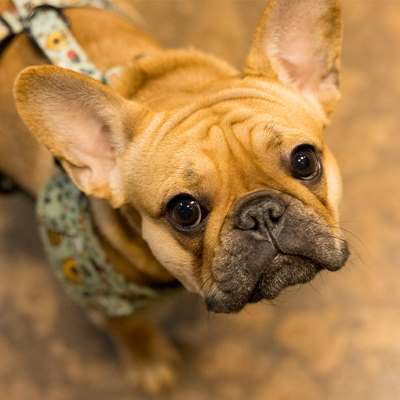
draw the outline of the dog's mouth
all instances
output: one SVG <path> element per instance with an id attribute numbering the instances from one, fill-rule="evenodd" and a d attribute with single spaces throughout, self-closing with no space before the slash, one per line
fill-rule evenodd
<path id="1" fill-rule="evenodd" d="M 217 313 L 233 313 L 241 311 L 248 303 L 256 303 L 262 300 L 270 300 L 274 299 L 286 288 L 292 286 L 309 282 L 322 270 L 327 269 L 310 258 L 298 255 L 289 255 L 278 253 L 275 257 L 272 262 L 252 285 L 247 282 L 244 288 L 233 290 L 231 289 L 227 290 L 217 284 L 212 295 L 205 300 L 209 311 Z"/>
<path id="2" fill-rule="evenodd" d="M 319 272 L 325 268 L 314 261 L 308 258 L 301 256 L 290 256 L 282 254 L 278 254 L 273 262 L 281 265 L 270 274 L 266 273 L 262 274 L 255 286 L 249 297 L 248 303 L 255 303 L 264 299 L 271 300 L 276 298 L 285 288 L 296 285 L 306 283 L 312 280 Z"/>

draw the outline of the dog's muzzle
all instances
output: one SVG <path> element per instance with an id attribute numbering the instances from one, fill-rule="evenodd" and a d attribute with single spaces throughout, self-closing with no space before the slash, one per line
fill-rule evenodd
<path id="1" fill-rule="evenodd" d="M 297 199 L 274 190 L 264 190 L 247 195 L 238 201 L 229 220 L 224 226 L 220 248 L 217 253 L 213 265 L 214 286 L 206 300 L 208 309 L 215 312 L 237 312 L 250 302 L 256 302 L 262 299 L 273 299 L 287 286 L 308 282 L 322 269 L 337 270 L 344 264 L 349 254 L 345 240 L 336 242 L 327 225 L 320 222 L 318 216 Z"/>

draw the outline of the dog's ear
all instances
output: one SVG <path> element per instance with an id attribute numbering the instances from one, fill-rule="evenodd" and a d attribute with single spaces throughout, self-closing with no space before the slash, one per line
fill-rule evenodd
<path id="1" fill-rule="evenodd" d="M 15 95 L 18 112 L 36 139 L 50 150 L 52 154 L 60 159 L 64 167 L 77 186 L 87 194 L 109 200 L 116 208 L 124 202 L 124 193 L 118 163 L 121 155 L 134 130 L 135 121 L 143 117 L 147 112 L 142 106 L 123 98 L 104 85 L 94 80 L 68 70 L 52 66 L 28 67 L 18 77 L 15 87 Z"/>
<path id="2" fill-rule="evenodd" d="M 279 80 L 283 84 L 294 86 L 306 96 L 318 101 L 329 116 L 339 98 L 339 76 L 342 35 L 342 24 L 339 0 L 270 0 L 258 26 L 250 53 L 247 60 L 247 74 L 260 75 Z"/>

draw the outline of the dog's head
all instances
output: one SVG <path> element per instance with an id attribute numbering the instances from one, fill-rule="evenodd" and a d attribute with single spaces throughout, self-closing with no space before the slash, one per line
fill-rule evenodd
<path id="1" fill-rule="evenodd" d="M 244 73 L 240 74 L 218 62 L 192 52 L 183 52 L 185 61 L 168 76 L 163 76 L 163 66 L 152 66 L 154 79 L 139 95 L 128 100 L 111 89 L 75 73 L 49 66 L 29 68 L 20 75 L 16 85 L 16 99 L 20 114 L 35 136 L 59 158 L 75 183 L 87 194 L 108 200 L 115 207 L 120 207 L 127 213 L 134 209 L 140 216 L 142 234 L 158 261 L 188 288 L 203 295 L 211 310 L 219 312 L 238 311 L 249 302 L 274 298 L 284 287 L 309 281 L 320 269 L 338 270 L 348 258 L 348 250 L 338 225 L 338 206 L 341 184 L 337 165 L 324 140 L 323 131 L 338 96 L 339 60 L 341 37 L 340 9 L 335 0 L 271 0 L 258 26 Z M 217 71 L 212 79 L 208 75 L 207 63 L 214 64 Z M 127 79 L 143 81 L 145 76 L 136 77 L 133 69 Z"/>

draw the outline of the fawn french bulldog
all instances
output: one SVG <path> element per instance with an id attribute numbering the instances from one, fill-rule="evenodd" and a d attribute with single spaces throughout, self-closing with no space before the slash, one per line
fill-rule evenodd
<path id="1" fill-rule="evenodd" d="M 10 176 L 24 189 L 36 196 L 53 173 L 53 157 L 57 158 L 75 185 L 89 197 L 92 217 L 102 244 L 116 269 L 128 279 L 141 285 L 162 285 L 177 280 L 190 291 L 198 293 L 212 312 L 239 312 L 246 304 L 276 297 L 287 286 L 308 282 L 322 269 L 334 271 L 343 266 L 348 256 L 347 246 L 339 227 L 338 206 L 341 195 L 341 180 L 336 162 L 324 140 L 323 132 L 339 96 L 339 76 L 342 33 L 340 4 L 335 0 L 270 0 L 257 28 L 244 71 L 239 71 L 215 57 L 193 50 L 165 50 L 121 17 L 106 11 L 90 9 L 72 9 L 65 12 L 75 36 L 98 67 L 105 70 L 115 65 L 126 66 L 109 86 L 65 69 L 47 65 L 25 36 L 18 37 L 2 52 L 0 60 L 0 170 Z M 155 391 L 174 382 L 176 352 L 142 312 L 125 318 L 103 318 L 102 323 L 123 347 L 137 383 L 149 391 Z M 0 11 L 7 6 L 7 0 L 0 0 Z"/>

